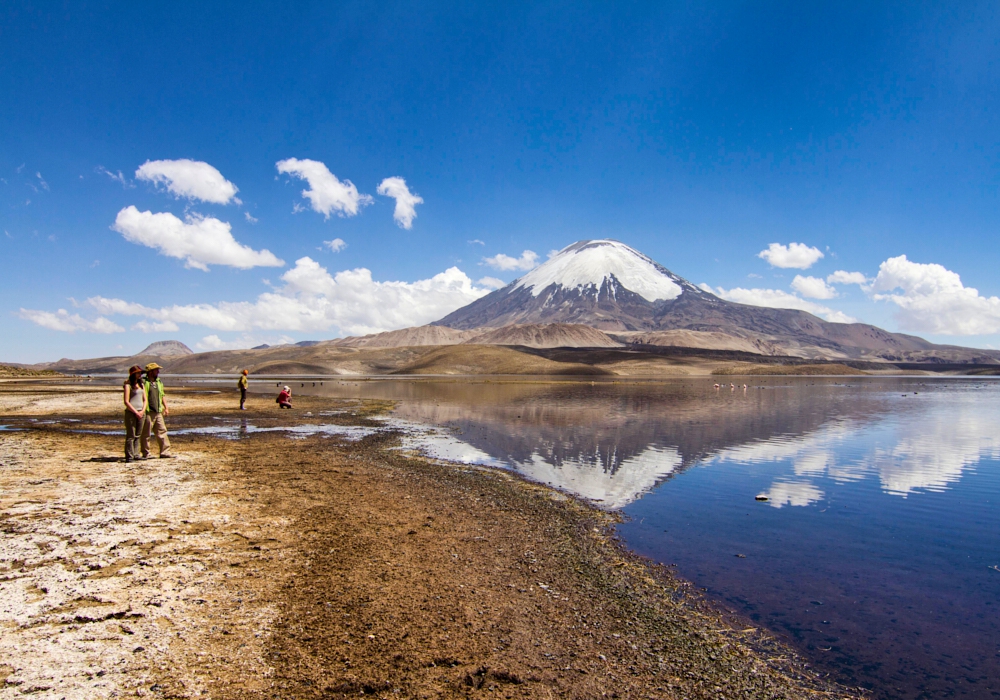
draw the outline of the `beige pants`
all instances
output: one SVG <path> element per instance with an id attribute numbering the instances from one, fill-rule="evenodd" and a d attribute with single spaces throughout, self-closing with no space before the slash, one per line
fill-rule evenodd
<path id="1" fill-rule="evenodd" d="M 141 449 L 143 457 L 148 457 L 150 452 L 149 445 L 149 440 L 151 431 L 155 436 L 159 446 L 159 457 L 168 456 L 170 451 L 170 444 L 164 418 L 162 413 L 147 413 L 144 420 L 140 437 Z"/>

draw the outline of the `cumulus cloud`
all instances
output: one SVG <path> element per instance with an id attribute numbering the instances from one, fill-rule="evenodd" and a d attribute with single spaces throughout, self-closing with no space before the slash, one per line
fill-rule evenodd
<path id="1" fill-rule="evenodd" d="M 216 334 L 207 335 L 195 344 L 199 350 L 208 351 L 233 350 L 253 348 L 262 345 L 277 346 L 291 344 L 294 339 L 286 335 L 276 337 L 266 336 L 259 336 L 245 333 L 234 339 L 225 341 Z"/>
<path id="2" fill-rule="evenodd" d="M 814 247 L 807 246 L 806 244 L 793 242 L 787 246 L 777 243 L 771 243 L 767 249 L 758 253 L 758 257 L 764 259 L 773 267 L 786 268 L 807 269 L 824 256 L 823 252 Z"/>
<path id="3" fill-rule="evenodd" d="M 42 327 L 52 330 L 72 333 L 78 331 L 106 334 L 125 331 L 124 328 L 104 317 L 99 317 L 93 320 L 86 319 L 77 314 L 70 315 L 65 309 L 58 309 L 55 313 L 38 310 L 33 310 L 21 308 L 18 315 L 23 319 L 30 321 Z"/>
<path id="4" fill-rule="evenodd" d="M 856 284 L 865 289 L 869 281 L 863 273 L 859 272 L 851 272 L 839 270 L 827 276 L 826 281 L 831 284 Z"/>
<path id="5" fill-rule="evenodd" d="M 323 245 L 331 251 L 336 253 L 341 251 L 347 246 L 346 242 L 339 238 L 334 238 L 333 240 L 327 241 L 323 241 Z"/>
<path id="6" fill-rule="evenodd" d="M 291 175 L 307 181 L 310 188 L 302 191 L 302 196 L 308 199 L 313 210 L 324 215 L 327 220 L 332 213 L 348 217 L 355 216 L 363 206 L 371 204 L 373 200 L 369 195 L 360 194 L 354 184 L 349 180 L 340 181 L 322 162 L 306 159 L 291 158 L 275 163 L 279 173 Z"/>
<path id="7" fill-rule="evenodd" d="M 237 242 L 232 235 L 230 224 L 214 218 L 188 215 L 184 221 L 170 213 L 139 212 L 133 205 L 119 211 L 112 229 L 122 234 L 127 240 L 159 250 L 162 254 L 184 260 L 186 266 L 207 271 L 210 264 L 223 265 L 244 269 L 260 266 L 280 267 L 285 263 L 267 250 L 256 251 Z"/>
<path id="8" fill-rule="evenodd" d="M 374 281 L 368 269 L 360 268 L 331 274 L 317 262 L 307 256 L 296 261 L 295 267 L 282 275 L 283 286 L 261 295 L 254 301 L 169 306 L 157 309 L 124 300 L 96 297 L 86 300 L 89 305 L 102 314 L 140 316 L 147 320 L 202 326 L 217 331 L 325 331 L 335 328 L 350 335 L 362 335 L 429 323 L 487 294 L 489 289 L 474 284 L 471 279 L 457 268 L 453 267 L 428 279 L 412 282 Z"/>
<path id="9" fill-rule="evenodd" d="M 837 297 L 837 291 L 821 278 L 808 276 L 796 275 L 791 284 L 792 289 L 793 289 L 804 297 L 816 299 L 829 299 Z"/>
<path id="10" fill-rule="evenodd" d="M 883 262 L 871 287 L 875 299 L 892 302 L 898 306 L 897 321 L 903 330 L 949 335 L 971 335 L 1000 333 L 1000 297 L 982 297 L 975 288 L 965 287 L 958 274 L 938 264 L 926 264 L 909 261 L 904 254 Z"/>
<path id="11" fill-rule="evenodd" d="M 391 197 L 396 200 L 394 215 L 394 219 L 401 228 L 411 229 L 413 220 L 416 216 L 415 205 L 423 203 L 423 199 L 410 191 L 402 177 L 390 177 L 383 180 L 377 187 L 377 194 Z"/>
<path id="12" fill-rule="evenodd" d="M 504 281 L 493 277 L 487 276 L 478 280 L 477 284 L 490 289 L 499 289 L 507 285 Z"/>
<path id="13" fill-rule="evenodd" d="M 131 330 L 147 333 L 158 332 L 174 332 L 179 330 L 177 324 L 171 321 L 156 322 L 140 321 L 132 325 Z"/>
<path id="14" fill-rule="evenodd" d="M 823 318 L 830 322 L 843 323 L 855 323 L 855 319 L 841 312 L 807 300 L 782 290 L 753 288 L 754 289 L 734 288 L 728 290 L 721 288 L 713 288 L 703 282 L 699 287 L 704 290 L 726 300 L 738 303 L 765 307 L 803 310 Z"/>
<path id="15" fill-rule="evenodd" d="M 167 190 L 177 197 L 217 204 L 241 203 L 236 196 L 238 189 L 234 184 L 225 179 L 216 168 L 205 162 L 183 159 L 167 160 L 148 161 L 139 167 L 134 175 L 137 179 L 165 186 Z M 118 179 L 109 173 L 113 179 Z"/>
<path id="16" fill-rule="evenodd" d="M 495 256 L 483 258 L 483 263 L 495 269 L 506 271 L 517 270 L 530 270 L 538 265 L 538 254 L 530 250 L 524 250 L 519 258 L 515 258 L 502 253 Z"/>

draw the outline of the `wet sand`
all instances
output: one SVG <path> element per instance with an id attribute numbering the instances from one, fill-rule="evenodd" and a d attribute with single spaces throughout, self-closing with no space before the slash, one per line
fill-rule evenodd
<path id="1" fill-rule="evenodd" d="M 30 429 L 0 433 L 0 698 L 35 697 L 85 698 L 122 696 L 239 698 L 388 697 L 755 698 L 858 697 L 827 683 L 772 638 L 704 601 L 689 584 L 625 551 L 614 538 L 615 516 L 502 471 L 439 463 L 395 450 L 399 438 L 375 420 L 390 404 L 297 396 L 294 411 L 278 411 L 270 398 L 251 396 L 248 412 L 235 410 L 237 393 L 168 392 L 171 430 L 197 428 L 245 418 L 254 427 L 272 427 L 331 423 L 380 429 L 355 443 L 328 434 L 293 438 L 283 432 L 252 432 L 236 441 L 205 434 L 173 434 L 175 459 L 123 463 L 118 390 L 0 384 L 0 424 Z"/>

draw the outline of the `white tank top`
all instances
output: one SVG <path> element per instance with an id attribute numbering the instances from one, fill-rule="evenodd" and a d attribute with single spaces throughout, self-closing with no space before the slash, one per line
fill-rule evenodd
<path id="1" fill-rule="evenodd" d="M 125 386 L 129 388 L 129 402 L 136 411 L 143 412 L 145 407 L 144 405 L 145 397 L 143 386 L 137 385 L 134 389 L 126 382 Z"/>

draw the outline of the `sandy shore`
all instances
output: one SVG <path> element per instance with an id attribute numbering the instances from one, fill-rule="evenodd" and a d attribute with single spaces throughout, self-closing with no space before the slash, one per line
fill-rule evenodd
<path id="1" fill-rule="evenodd" d="M 399 439 L 374 419 L 388 405 L 314 398 L 299 399 L 295 411 L 278 412 L 269 399 L 252 398 L 248 412 L 235 411 L 233 394 L 170 392 L 175 460 L 121 461 L 119 392 L 88 388 L 0 384 L 0 424 L 27 430 L 0 432 L 0 697 L 94 698 L 127 696 L 239 698 L 386 697 L 756 698 L 857 697 L 826 683 L 774 639 L 705 603 L 690 585 L 624 551 L 614 539 L 615 516 L 500 471 L 438 463 L 394 449 Z M 232 425 L 241 440 L 182 431 Z M 353 426 L 351 438 L 310 430 L 319 423 Z M 294 426 L 298 433 L 267 429 Z"/>

